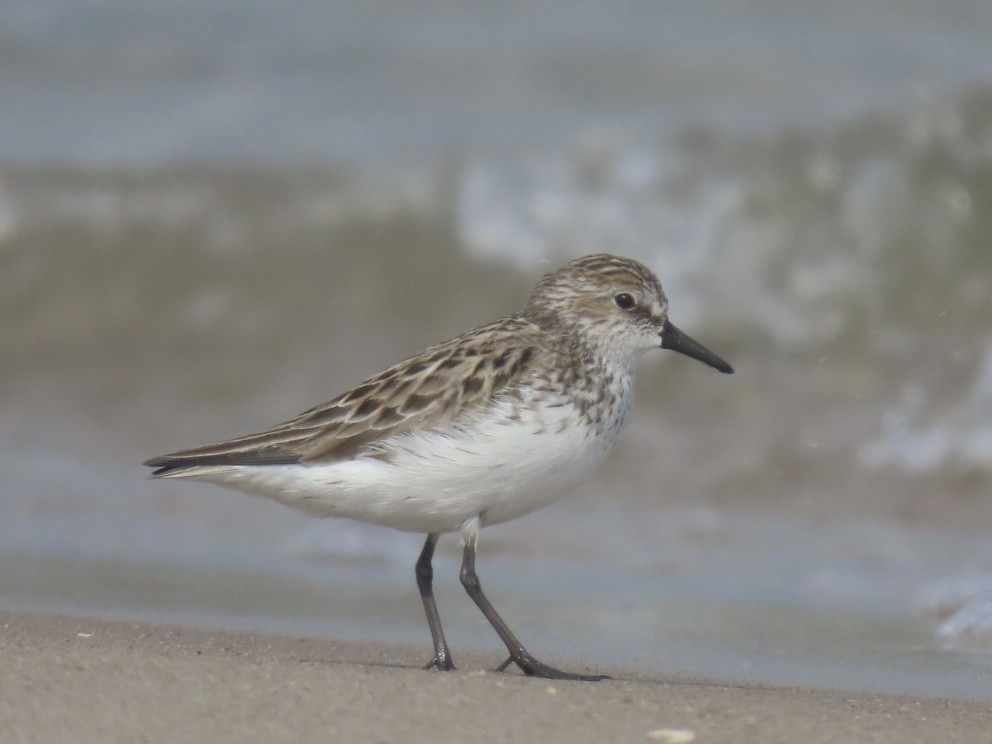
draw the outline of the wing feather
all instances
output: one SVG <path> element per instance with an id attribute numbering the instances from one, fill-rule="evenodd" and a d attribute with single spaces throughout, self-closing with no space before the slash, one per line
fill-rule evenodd
<path id="1" fill-rule="evenodd" d="M 375 444 L 397 434 L 444 425 L 485 405 L 493 396 L 512 388 L 544 349 L 537 329 L 528 321 L 516 316 L 482 327 L 438 345 L 393 366 L 339 396 L 267 430 L 223 442 L 191 448 L 149 460 L 144 464 L 156 468 L 152 476 L 180 475 L 179 471 L 203 466 L 283 464 L 305 462 L 331 462 L 375 451 Z"/>

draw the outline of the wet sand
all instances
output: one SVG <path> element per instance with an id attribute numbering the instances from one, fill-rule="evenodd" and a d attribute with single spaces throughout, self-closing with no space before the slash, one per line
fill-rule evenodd
<path id="1" fill-rule="evenodd" d="M 992 727 L 992 707 L 982 703 L 789 688 L 731 685 L 720 682 L 632 675 L 611 669 L 616 679 L 596 683 L 554 682 L 489 671 L 495 660 L 463 653 L 455 657 L 461 669 L 453 673 L 422 672 L 423 649 L 178 627 L 153 623 L 0 613 L 0 718 L 4 742 L 211 742 L 403 742 L 534 741 L 546 737 L 569 742 L 823 742 L 988 741 Z"/>

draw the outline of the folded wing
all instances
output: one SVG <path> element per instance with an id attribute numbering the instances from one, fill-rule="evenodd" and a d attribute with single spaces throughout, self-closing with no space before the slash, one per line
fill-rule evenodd
<path id="1" fill-rule="evenodd" d="M 155 468 L 152 476 L 182 475 L 181 471 L 202 467 L 246 465 L 270 465 L 309 462 L 330 462 L 364 454 L 376 454 L 376 444 L 401 433 L 440 426 L 483 407 L 496 395 L 511 390 L 542 349 L 528 321 L 512 317 L 455 338 L 393 366 L 351 390 L 288 421 L 261 432 L 210 445 L 201 446 L 150 459 L 143 464 Z"/>

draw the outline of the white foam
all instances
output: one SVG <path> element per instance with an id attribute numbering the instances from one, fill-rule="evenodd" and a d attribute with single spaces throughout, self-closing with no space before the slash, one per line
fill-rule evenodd
<path id="1" fill-rule="evenodd" d="M 942 407 L 938 413 L 930 413 L 926 394 L 920 386 L 910 386 L 905 390 L 901 401 L 884 415 L 881 431 L 876 438 L 865 443 L 858 452 L 863 464 L 875 467 L 897 466 L 915 473 L 931 472 L 947 465 L 970 467 L 992 468 L 992 361 L 992 338 L 970 386 L 950 405 Z"/>

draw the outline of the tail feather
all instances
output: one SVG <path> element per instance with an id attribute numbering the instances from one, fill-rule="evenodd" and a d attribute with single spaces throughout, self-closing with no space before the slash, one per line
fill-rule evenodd
<path id="1" fill-rule="evenodd" d="M 254 465 L 281 465 L 298 463 L 301 458 L 292 456 L 268 456 L 246 453 L 193 454 L 177 453 L 173 455 L 160 456 L 145 461 L 143 465 L 154 468 L 150 476 L 154 478 L 167 477 L 171 475 L 179 476 L 181 471 L 202 468 Z"/>

